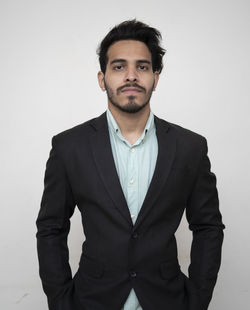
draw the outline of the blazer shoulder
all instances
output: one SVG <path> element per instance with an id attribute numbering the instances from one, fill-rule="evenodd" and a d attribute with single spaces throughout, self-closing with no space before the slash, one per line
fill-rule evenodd
<path id="1" fill-rule="evenodd" d="M 190 139 L 202 141 L 206 140 L 206 138 L 204 136 L 199 133 L 193 131 L 189 129 L 183 127 L 177 124 L 171 123 L 169 123 L 170 125 L 176 132 L 181 138 Z"/>
<path id="2" fill-rule="evenodd" d="M 178 141 L 181 146 L 183 150 L 189 150 L 193 155 L 194 153 L 201 154 L 206 154 L 208 150 L 207 144 L 207 140 L 204 136 L 199 133 L 193 131 L 176 124 L 171 123 L 173 130 L 175 130 L 178 136 Z"/>
<path id="3" fill-rule="evenodd" d="M 81 142 L 88 139 L 89 134 L 93 131 L 93 124 L 98 117 L 95 117 L 75 126 L 65 130 L 56 134 L 52 137 L 52 146 L 63 147 L 69 148 L 74 145 L 79 143 L 81 140 Z"/>
<path id="4" fill-rule="evenodd" d="M 193 131 L 182 126 L 181 125 L 170 122 L 163 119 L 157 118 L 163 126 L 167 128 L 168 131 L 174 134 L 176 138 L 178 143 L 187 149 L 192 148 L 198 148 L 200 149 L 207 148 L 207 140 L 204 136 L 199 133 Z"/>

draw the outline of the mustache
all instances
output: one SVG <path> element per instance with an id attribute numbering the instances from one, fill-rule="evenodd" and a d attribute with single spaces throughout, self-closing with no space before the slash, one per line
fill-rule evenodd
<path id="1" fill-rule="evenodd" d="M 132 83 L 134 84 L 127 84 L 122 86 L 117 89 L 117 93 L 118 93 L 124 89 L 125 88 L 129 88 L 127 87 L 131 88 L 134 87 L 132 88 L 136 88 L 144 92 L 146 92 L 146 89 L 145 88 L 141 86 L 136 83 Z"/>

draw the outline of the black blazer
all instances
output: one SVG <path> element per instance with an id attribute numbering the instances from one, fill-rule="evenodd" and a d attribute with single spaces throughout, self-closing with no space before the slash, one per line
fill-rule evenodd
<path id="1" fill-rule="evenodd" d="M 113 158 L 105 112 L 100 116 L 52 137 L 52 146 L 46 168 L 41 206 L 37 220 L 37 245 L 41 280 L 47 297 L 50 310 L 120 310 L 125 302 L 133 286 L 143 310 L 206 310 L 210 301 L 220 265 L 224 226 L 219 209 L 215 175 L 210 171 L 210 162 L 207 156 L 207 144 L 205 138 L 193 132 L 154 116 L 158 146 L 158 156 L 154 173 L 144 201 L 136 221 L 133 225 L 127 204 L 121 187 Z M 69 256 L 67 244 L 67 237 L 70 227 L 70 220 L 76 204 L 81 213 L 84 232 L 86 239 L 83 244 L 79 268 L 73 278 L 68 261 Z M 193 236 L 189 277 L 182 273 L 178 262 L 176 240 L 174 235 L 180 223 L 184 210 Z"/>

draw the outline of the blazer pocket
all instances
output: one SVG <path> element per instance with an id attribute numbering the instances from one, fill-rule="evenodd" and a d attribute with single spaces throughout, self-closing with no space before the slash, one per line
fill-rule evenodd
<path id="1" fill-rule="evenodd" d="M 177 260 L 173 260 L 169 261 L 163 262 L 160 264 L 160 272 L 163 279 L 165 279 L 169 280 L 175 278 L 180 272 L 180 265 L 179 265 Z"/>
<path id="2" fill-rule="evenodd" d="M 80 262 L 80 267 L 79 265 L 80 272 L 89 276 L 96 278 L 101 278 L 103 275 L 104 271 L 104 267 L 103 263 L 96 261 L 96 260 L 85 255 L 82 255 Z"/>

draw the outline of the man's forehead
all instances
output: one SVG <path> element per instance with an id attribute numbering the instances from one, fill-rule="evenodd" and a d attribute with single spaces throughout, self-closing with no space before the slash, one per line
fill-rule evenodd
<path id="1" fill-rule="evenodd" d="M 108 61 L 110 62 L 114 60 L 114 59 L 135 60 L 139 60 L 143 59 L 147 60 L 151 62 L 151 54 L 146 44 L 140 41 L 132 40 L 122 40 L 114 43 L 110 46 L 107 53 Z"/>

